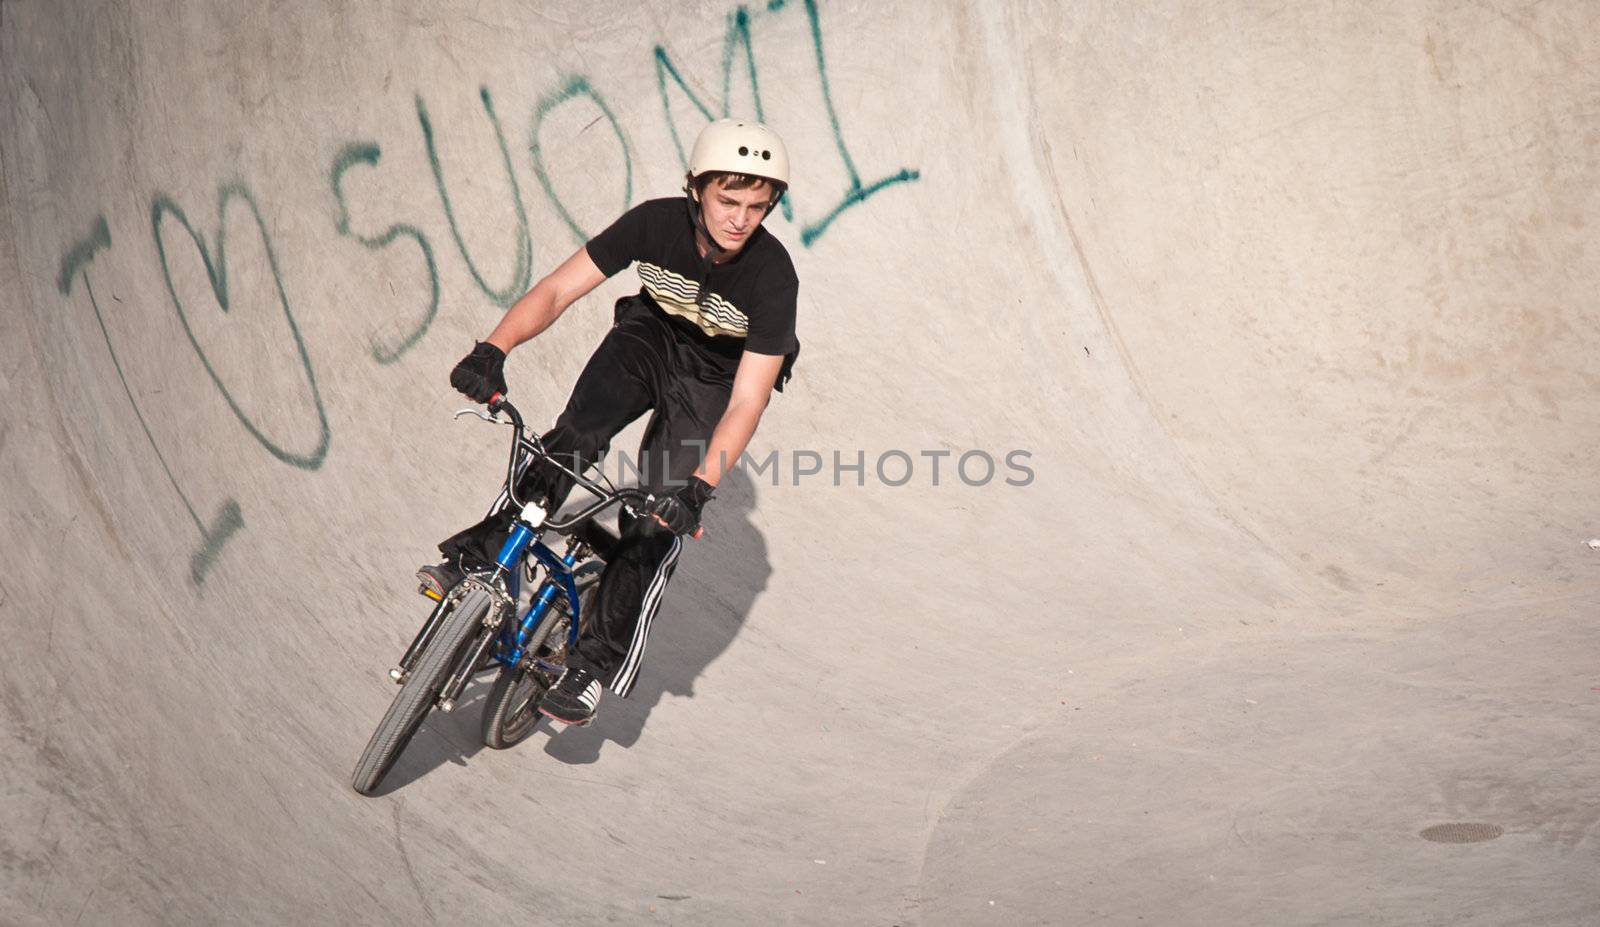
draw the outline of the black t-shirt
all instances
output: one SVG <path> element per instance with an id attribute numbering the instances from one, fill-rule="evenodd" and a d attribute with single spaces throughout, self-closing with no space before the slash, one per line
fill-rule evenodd
<path id="1" fill-rule="evenodd" d="M 798 279 L 786 248 L 763 227 L 758 226 L 745 245 L 731 261 L 712 265 L 705 278 L 705 298 L 695 301 L 705 264 L 698 253 L 685 197 L 654 199 L 634 207 L 587 243 L 586 250 L 596 265 L 608 278 L 637 260 L 642 289 L 640 295 L 716 365 L 732 376 L 743 351 L 786 357 L 775 387 L 781 391 L 800 348 L 795 332 Z"/>

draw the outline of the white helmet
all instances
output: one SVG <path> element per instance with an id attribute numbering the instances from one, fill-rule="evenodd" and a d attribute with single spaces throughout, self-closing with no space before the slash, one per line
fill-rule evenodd
<path id="1" fill-rule="evenodd" d="M 708 171 L 738 173 L 765 178 L 786 189 L 789 181 L 789 162 L 785 146 L 777 133 L 757 122 L 726 118 L 712 122 L 701 131 L 693 147 L 689 162 L 689 174 L 696 178 Z"/>

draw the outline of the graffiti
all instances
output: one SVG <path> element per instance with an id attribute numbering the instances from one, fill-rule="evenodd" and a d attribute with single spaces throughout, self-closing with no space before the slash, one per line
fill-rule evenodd
<path id="1" fill-rule="evenodd" d="M 81 278 L 116 372 L 141 427 L 171 485 L 201 535 L 203 545 L 191 556 L 190 577 L 195 586 L 202 585 L 209 570 L 223 546 L 244 525 L 240 505 L 232 497 L 225 500 L 217 516 L 209 526 L 202 521 L 187 495 L 179 485 L 144 415 L 129 383 L 94 293 L 88 267 L 96 254 L 111 247 L 111 235 L 105 217 L 100 215 L 89 237 L 71 247 L 63 260 L 57 286 L 64 296 L 69 296 L 74 278 Z"/>
<path id="2" fill-rule="evenodd" d="M 219 187 L 214 244 L 210 244 L 169 196 L 158 194 L 151 199 L 150 226 L 166 288 L 185 335 L 218 392 L 246 431 L 275 459 L 306 472 L 320 469 L 330 452 L 332 432 L 306 344 L 288 298 L 275 249 L 254 194 L 240 182 Z M 226 242 L 230 205 L 249 207 L 316 415 L 319 431 L 313 448 L 292 450 L 246 414 L 193 331 L 190 313 L 174 282 L 164 229 L 169 218 L 184 229 L 203 263 L 217 307 L 225 314 L 231 310 Z M 725 19 L 720 64 L 720 99 L 707 102 L 663 44 L 652 47 L 652 64 L 668 132 L 681 164 L 686 168 L 685 133 L 673 114 L 674 92 L 704 121 L 732 115 L 735 79 L 748 82 L 754 118 L 767 121 L 760 80 L 762 72 L 752 37 L 759 24 L 796 6 L 784 0 L 770 0 L 759 10 L 740 5 Z M 375 234 L 357 230 L 344 184 L 347 173 L 360 166 L 376 170 L 382 154 L 375 141 L 352 141 L 339 147 L 328 177 L 334 208 L 332 231 L 375 253 L 408 239 L 416 245 L 429 279 L 427 305 L 398 338 L 371 336 L 367 353 L 380 365 L 392 365 L 423 341 L 438 316 L 442 293 L 441 270 L 431 239 L 419 225 L 396 221 Z M 460 219 L 446 184 L 433 120 L 422 94 L 415 95 L 417 123 L 448 228 L 467 271 L 479 289 L 496 307 L 508 308 L 530 288 L 533 269 L 533 236 L 509 146 L 489 87 L 479 87 L 480 101 L 498 146 L 517 221 L 515 265 L 504 287 L 492 286 L 467 246 Z M 88 270 L 96 255 L 111 246 L 110 227 L 102 215 L 89 236 L 71 245 L 63 255 L 57 285 L 69 297 L 75 281 L 81 279 L 117 373 L 143 431 L 176 494 L 201 534 L 202 544 L 191 560 L 191 580 L 200 586 L 226 542 L 245 526 L 239 504 L 229 497 L 209 525 L 201 519 L 158 444 L 126 376 L 93 290 Z M 829 129 L 846 185 L 833 204 L 799 226 L 800 245 L 812 248 L 846 213 L 892 186 L 920 180 L 920 171 L 905 167 L 866 181 L 847 144 L 825 56 L 821 20 L 816 0 L 802 0 L 809 59 L 814 65 L 822 103 L 821 120 Z M 615 137 L 625 166 L 620 207 L 625 210 L 634 196 L 633 150 L 626 129 L 588 76 L 564 76 L 555 89 L 537 98 L 526 133 L 533 174 L 567 231 L 581 243 L 590 237 L 559 192 L 547 160 L 546 120 L 563 105 L 591 103 L 598 112 L 591 126 L 605 120 Z M 782 218 L 794 222 L 798 211 L 817 193 L 782 199 Z"/>
<path id="3" fill-rule="evenodd" d="M 87 268 L 99 251 L 110 249 L 112 243 L 108 224 L 103 214 L 97 217 L 94 229 L 88 237 L 69 248 L 61 263 L 61 267 L 57 280 L 58 290 L 65 296 L 69 296 L 73 280 L 82 271 L 87 285 L 88 279 Z"/>
<path id="4" fill-rule="evenodd" d="M 890 186 L 916 180 L 921 173 L 910 169 L 904 169 L 864 185 L 848 150 L 833 101 L 823 50 L 820 20 L 815 0 L 803 0 L 810 27 L 824 102 L 838 152 L 845 165 L 850 181 L 849 186 L 840 202 L 825 214 L 823 218 L 805 226 L 801 233 L 802 243 L 809 248 L 845 210 L 862 203 L 875 194 Z"/>
<path id="5" fill-rule="evenodd" d="M 632 201 L 632 162 L 626 137 L 614 114 L 584 78 L 574 76 L 561 89 L 541 100 L 536 108 L 530 135 L 530 147 L 535 173 L 544 191 L 556 208 L 560 216 L 581 244 L 592 237 L 580 228 L 555 190 L 545 165 L 539 135 L 544 120 L 554 108 L 580 96 L 588 96 L 610 124 L 621 146 L 626 169 L 624 193 L 620 210 L 626 210 Z"/>
<path id="6" fill-rule="evenodd" d="M 732 79 L 737 48 L 742 48 L 753 99 L 754 116 L 759 122 L 766 120 L 759 87 L 758 71 L 751 39 L 751 16 L 747 7 L 741 6 L 730 16 L 723 41 L 720 108 L 714 111 L 694 92 L 664 47 L 657 44 L 653 52 L 659 93 L 669 132 L 682 165 L 687 169 L 688 158 L 672 112 L 668 83 L 669 78 L 706 120 L 731 116 Z M 920 171 L 905 168 L 865 184 L 849 151 L 833 100 L 831 82 L 824 55 L 820 14 L 815 0 L 803 0 L 824 107 L 836 149 L 848 178 L 847 187 L 839 201 L 825 212 L 821 218 L 807 223 L 800 230 L 801 245 L 810 248 L 844 212 L 863 203 L 886 188 L 920 179 Z M 784 219 L 793 220 L 792 197 L 785 197 L 782 206 Z M 773 0 L 767 7 L 768 12 L 777 12 L 786 5 L 780 0 Z"/>
<path id="7" fill-rule="evenodd" d="M 667 126 L 681 166 L 687 172 L 688 159 L 683 140 L 678 131 L 677 121 L 672 114 L 667 82 L 669 77 L 706 121 L 730 116 L 732 112 L 732 83 L 736 45 L 743 49 L 747 77 L 751 88 L 753 115 L 757 122 L 766 122 L 750 31 L 750 14 L 746 7 L 741 6 L 729 18 L 723 41 L 720 107 L 714 112 L 693 91 L 665 48 L 658 44 L 653 51 L 658 89 Z M 784 220 L 793 221 L 792 197 L 785 197 L 780 204 Z"/>
<path id="8" fill-rule="evenodd" d="M 251 435 L 279 460 L 304 470 L 316 470 L 325 461 L 331 440 L 331 431 L 309 357 L 284 289 L 282 277 L 264 220 L 253 196 L 243 185 L 225 184 L 219 191 L 215 258 L 200 233 L 195 230 L 182 211 L 169 197 L 157 195 L 151 209 L 151 226 L 167 288 L 185 333 L 211 379 L 237 418 Z M 281 307 L 287 321 L 311 394 L 319 424 L 318 444 L 310 453 L 295 453 L 285 449 L 265 434 L 244 412 L 216 370 L 193 332 L 187 312 L 174 284 L 162 229 L 163 222 L 169 216 L 176 220 L 188 233 L 204 264 L 218 307 L 225 313 L 230 310 L 226 255 L 226 220 L 229 205 L 237 199 L 248 206 L 261 237 Z"/>
<path id="9" fill-rule="evenodd" d="M 493 128 L 510 186 L 518 219 L 517 256 L 511 282 L 504 289 L 496 290 L 488 284 L 468 251 L 446 188 L 436 146 L 433 127 L 421 94 L 416 96 L 416 109 L 436 184 L 451 232 L 473 278 L 482 291 L 502 308 L 508 308 L 529 289 L 532 269 L 532 243 L 529 225 L 506 140 L 487 88 L 480 88 L 481 102 Z"/>
<path id="10" fill-rule="evenodd" d="M 360 163 L 375 168 L 380 158 L 380 147 L 373 142 L 347 144 L 335 159 L 330 182 L 339 209 L 334 228 L 338 233 L 355 239 L 372 251 L 387 248 L 402 236 L 413 239 L 420 250 L 427 269 L 430 288 L 429 304 L 421 321 L 397 344 L 391 347 L 380 345 L 375 338 L 369 346 L 371 356 L 380 364 L 392 364 L 422 340 L 437 315 L 441 293 L 439 274 L 432 246 L 425 235 L 416 227 L 406 224 L 395 224 L 376 237 L 363 235 L 352 231 L 350 212 L 342 187 L 343 176 L 347 170 Z"/>

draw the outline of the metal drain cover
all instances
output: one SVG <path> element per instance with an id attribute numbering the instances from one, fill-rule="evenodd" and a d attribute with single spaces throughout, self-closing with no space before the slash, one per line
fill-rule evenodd
<path id="1" fill-rule="evenodd" d="M 1420 836 L 1429 841 L 1442 843 L 1461 844 L 1488 841 L 1502 836 L 1505 828 L 1494 824 L 1470 822 L 1458 822 L 1431 826 L 1421 831 Z"/>

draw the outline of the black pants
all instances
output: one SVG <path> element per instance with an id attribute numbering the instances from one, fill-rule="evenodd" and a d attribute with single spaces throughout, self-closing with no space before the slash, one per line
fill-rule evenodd
<path id="1" fill-rule="evenodd" d="M 689 478 L 701 463 L 705 446 L 728 404 L 732 376 L 708 361 L 701 351 L 637 296 L 618 301 L 615 324 L 587 362 L 559 419 L 542 440 L 550 454 L 578 473 L 605 455 L 614 436 L 643 413 L 652 411 L 636 462 L 640 488 L 658 494 Z M 589 669 L 619 696 L 626 696 L 634 685 L 656 611 L 681 552 L 682 540 L 645 520 L 622 517 L 622 540 L 603 571 L 591 615 L 586 614 L 576 654 L 568 662 Z M 466 553 L 492 562 L 516 514 L 501 506 L 487 518 L 438 545 L 449 558 Z M 562 504 L 573 485 L 571 478 L 552 467 L 535 465 L 518 481 L 518 495 L 524 499 L 544 497 L 551 512 Z"/>

